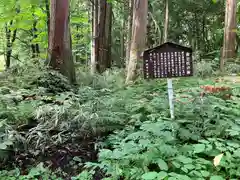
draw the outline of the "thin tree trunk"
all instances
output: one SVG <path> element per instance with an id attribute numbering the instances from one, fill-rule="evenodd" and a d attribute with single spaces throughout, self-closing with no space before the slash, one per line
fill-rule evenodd
<path id="1" fill-rule="evenodd" d="M 131 44 L 130 55 L 127 74 L 126 81 L 127 84 L 132 82 L 136 77 L 137 73 L 137 64 L 138 60 L 140 60 L 141 53 L 142 53 L 145 47 L 146 39 L 147 24 L 148 6 L 148 0 L 134 0 L 133 10 L 133 14 L 132 33 L 132 39 Z"/>
<path id="2" fill-rule="evenodd" d="M 49 4 L 49 0 L 45 0 L 45 5 L 47 17 L 46 21 L 47 19 L 47 26 L 48 34 L 49 36 L 50 26 L 50 11 Z"/>
<path id="3" fill-rule="evenodd" d="M 10 68 L 12 53 L 13 45 L 16 39 L 17 35 L 17 28 L 13 30 L 13 33 L 12 30 L 9 28 L 11 28 L 13 24 L 13 20 L 11 20 L 9 26 L 7 22 L 5 25 L 6 37 L 7 42 L 6 43 L 7 50 L 6 55 L 5 68 L 8 69 Z M 16 12 L 17 14 L 20 13 L 20 8 L 17 4 Z"/>
<path id="4" fill-rule="evenodd" d="M 206 34 L 207 28 L 205 28 L 206 21 L 206 17 L 207 16 L 203 15 L 202 20 L 202 43 L 201 41 L 202 49 L 201 47 L 202 51 L 207 52 L 208 52 L 208 46 Z"/>
<path id="5" fill-rule="evenodd" d="M 149 19 L 147 26 L 147 33 L 146 37 L 147 37 L 146 43 L 146 47 L 148 48 L 152 48 L 154 46 L 155 42 L 154 38 L 155 34 L 152 32 L 153 26 L 152 27 L 153 23 L 153 19 L 151 19 L 153 18 Z"/>
<path id="6" fill-rule="evenodd" d="M 166 0 L 165 3 L 166 7 L 165 8 L 165 15 L 164 30 L 164 39 L 163 37 L 164 43 L 167 42 L 168 33 L 168 29 L 169 17 L 169 7 L 168 0 Z"/>
<path id="7" fill-rule="evenodd" d="M 196 50 L 199 50 L 200 47 L 199 42 L 200 44 L 199 37 L 200 37 L 199 32 L 199 22 L 197 13 L 195 11 L 194 15 L 195 23 L 195 28 L 196 32 L 194 33 L 196 33 L 196 37 L 195 44 Z"/>
<path id="8" fill-rule="evenodd" d="M 125 60 L 126 58 L 125 63 L 126 71 L 127 73 L 129 59 L 130 55 L 131 40 L 132 30 L 133 10 L 133 1 L 135 0 L 128 0 L 129 2 L 128 14 L 127 31 L 127 36 L 126 43 L 127 41 L 126 52 L 126 56 Z"/>
<path id="9" fill-rule="evenodd" d="M 32 54 L 32 58 L 35 58 L 39 56 L 40 52 L 39 44 L 37 43 L 33 43 L 31 44 Z M 33 39 L 32 40 L 36 39 L 37 37 L 37 31 L 36 24 L 37 26 L 37 22 L 36 19 L 33 23 L 32 33 Z"/>
<path id="10" fill-rule="evenodd" d="M 6 35 L 6 48 L 7 46 L 6 55 L 5 68 L 8 69 L 10 68 L 12 53 L 13 45 L 16 39 L 17 31 L 17 29 L 15 29 L 12 33 L 11 29 L 10 29 L 13 24 L 13 20 L 11 20 L 9 26 L 7 23 L 5 27 Z"/>
<path id="11" fill-rule="evenodd" d="M 125 50 L 125 45 L 127 45 L 126 40 L 127 35 L 127 31 L 126 27 L 127 23 L 129 8 L 128 3 L 129 5 L 128 1 L 124 0 L 122 8 L 123 16 L 121 23 L 120 41 L 120 57 L 119 61 L 116 62 L 117 67 L 121 68 L 125 66 L 126 58 L 125 52 L 126 48 Z"/>
<path id="12" fill-rule="evenodd" d="M 224 71 L 224 67 L 225 63 L 228 59 L 233 58 L 236 56 L 235 50 L 236 40 L 236 18 L 237 8 L 237 4 L 236 0 L 226 0 L 225 16 L 225 20 L 224 37 L 223 48 L 222 52 L 222 56 L 220 64 L 220 69 L 223 73 Z"/>
<path id="13" fill-rule="evenodd" d="M 91 57 L 91 72 L 92 74 L 96 73 L 97 60 L 98 56 L 98 18 L 99 14 L 98 16 L 99 11 L 98 4 L 98 0 L 94 0 L 92 6 L 92 40 Z"/>
<path id="14" fill-rule="evenodd" d="M 124 63 L 125 55 L 125 33 L 126 23 L 125 18 L 123 18 L 121 26 L 122 30 L 121 30 L 120 45 L 120 58 L 119 62 L 116 63 L 119 68 L 121 68 Z"/>
<path id="15" fill-rule="evenodd" d="M 111 68 L 112 64 L 111 50 L 112 40 L 112 5 L 111 3 L 107 3 L 107 10 L 106 15 L 107 17 L 105 25 L 106 31 L 105 30 L 106 44 L 107 53 L 106 60 L 106 68 Z"/>
<path id="16" fill-rule="evenodd" d="M 38 57 L 38 56 L 40 53 L 40 51 L 38 43 L 34 43 L 33 41 L 38 37 L 37 34 L 37 20 L 35 14 L 34 14 L 36 6 L 34 5 L 32 5 L 31 8 L 33 20 L 32 30 L 31 33 L 32 37 L 31 42 L 32 40 L 31 44 L 32 54 L 32 58 L 34 58 Z"/>
<path id="17" fill-rule="evenodd" d="M 6 57 L 5 64 L 5 68 L 8 69 L 10 68 L 11 57 L 12 51 L 11 36 L 11 30 L 9 29 L 7 23 L 5 28 L 6 34 Z M 11 20 L 10 25 L 12 22 Z"/>
<path id="18" fill-rule="evenodd" d="M 47 27 L 48 43 L 48 47 L 50 47 L 49 40 L 50 30 L 51 32 L 50 23 L 50 4 L 49 0 L 44 0 L 45 4 L 46 15 L 47 15 L 46 19 Z M 45 62 L 44 62 L 46 66 L 50 64 L 50 52 L 48 48 L 47 50 L 47 56 Z"/>

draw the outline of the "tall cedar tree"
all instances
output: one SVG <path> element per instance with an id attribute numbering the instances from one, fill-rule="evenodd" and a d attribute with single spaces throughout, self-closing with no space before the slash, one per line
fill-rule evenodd
<path id="1" fill-rule="evenodd" d="M 235 49 L 236 43 L 236 27 L 237 21 L 236 17 L 237 13 L 237 1 L 235 0 L 226 0 L 225 17 L 225 22 L 224 35 L 224 39 L 222 53 L 222 57 L 221 61 L 220 66 L 221 71 L 224 71 L 224 65 L 227 60 L 235 57 L 236 55 Z"/>
<path id="2" fill-rule="evenodd" d="M 110 68 L 112 64 L 111 57 L 111 42 L 112 20 L 112 7 L 111 3 L 106 0 L 95 0 L 93 1 L 92 10 L 93 21 L 92 26 L 92 34 L 93 38 L 92 42 L 91 63 L 91 72 L 94 73 L 96 72 L 100 73 L 104 72 L 107 68 Z"/>
<path id="3" fill-rule="evenodd" d="M 137 64 L 141 57 L 140 57 L 145 47 L 145 43 L 147 27 L 148 6 L 148 0 L 134 0 L 133 9 L 132 31 L 132 37 L 131 42 L 130 55 L 127 69 L 127 73 L 126 82 L 127 84 L 134 80 L 136 78 L 137 68 Z"/>
<path id="4" fill-rule="evenodd" d="M 64 75 L 69 78 L 70 82 L 73 83 L 76 81 L 75 76 L 75 71 L 72 53 L 72 46 L 70 29 L 69 22 L 69 0 L 51 0 L 50 7 L 50 17 L 49 44 L 49 64 L 53 69 L 57 70 Z"/>

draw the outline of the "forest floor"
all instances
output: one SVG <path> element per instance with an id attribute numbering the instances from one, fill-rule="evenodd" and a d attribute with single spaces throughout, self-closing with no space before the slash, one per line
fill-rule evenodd
<path id="1" fill-rule="evenodd" d="M 240 83 L 240 76 L 224 76 L 223 79 L 233 83 Z"/>
<path id="2" fill-rule="evenodd" d="M 238 150 L 240 153 L 240 125 L 239 121 L 240 115 L 240 99 L 239 77 L 210 78 L 206 79 L 196 78 L 182 78 L 174 81 L 175 105 L 175 121 L 170 121 L 169 116 L 168 101 L 165 80 L 151 81 L 138 80 L 135 85 L 126 87 L 120 74 L 114 73 L 106 76 L 92 77 L 87 74 L 81 78 L 82 85 L 72 88 L 63 77 L 57 74 L 43 72 L 32 75 L 27 68 L 28 75 L 24 72 L 20 75 L 2 81 L 0 89 L 0 128 L 1 132 L 0 147 L 0 156 L 3 160 L 0 164 L 0 179 L 14 180 L 19 178 L 28 179 L 42 177 L 54 179 L 52 175 L 69 179 L 89 180 L 102 179 L 106 171 L 110 179 L 148 179 L 160 177 L 193 179 L 193 177 L 200 177 L 208 179 L 216 177 L 225 179 L 239 177 L 238 164 Z M 225 156 L 224 163 L 218 168 L 212 164 L 213 159 L 222 153 L 227 154 L 227 161 Z M 92 171 L 84 171 L 92 168 L 96 170 L 92 178 Z"/>

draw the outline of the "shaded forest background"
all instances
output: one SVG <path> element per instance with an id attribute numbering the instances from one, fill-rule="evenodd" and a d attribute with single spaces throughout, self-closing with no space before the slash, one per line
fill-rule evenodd
<path id="1" fill-rule="evenodd" d="M 75 63 L 75 67 L 91 67 L 91 49 L 94 53 L 94 47 L 103 46 L 96 55 L 95 60 L 92 56 L 92 61 L 99 61 L 98 66 L 104 66 L 100 68 L 93 64 L 92 70 L 96 67 L 100 73 L 106 68 L 124 68 L 128 60 L 131 46 L 132 32 L 132 14 L 133 2 L 129 1 L 111 1 L 98 3 L 93 1 L 82 1 L 74 0 L 69 3 L 70 7 L 70 21 L 73 59 Z M 224 38 L 225 2 L 205 0 L 200 2 L 198 1 L 182 0 L 185 2 L 179 1 L 169 1 L 168 41 L 194 48 L 193 49 L 196 68 L 196 73 L 203 70 L 208 71 L 210 74 L 219 69 L 222 52 Z M 32 0 L 20 2 L 12 0 L 1 3 L 1 21 L 2 27 L 1 36 L 3 40 L 1 42 L 1 68 L 3 71 L 4 59 L 6 62 L 6 68 L 16 65 L 24 64 L 33 62 L 29 58 L 38 58 L 38 63 L 44 63 L 47 58 L 48 46 L 48 32 L 50 20 L 50 16 L 49 1 L 44 1 L 40 2 Z M 143 24 L 146 20 L 147 30 L 144 37 L 139 38 L 145 40 L 143 47 L 139 51 L 159 45 L 164 42 L 165 5 L 166 1 L 149 1 L 148 7 L 147 19 L 140 22 Z M 238 6 L 235 0 L 235 16 L 232 17 L 235 22 L 235 29 L 232 30 L 237 34 L 236 38 L 230 40 L 233 45 L 236 52 L 234 56 L 238 55 L 238 45 L 239 41 L 237 24 L 239 20 L 238 10 Z M 227 68 L 231 71 L 236 71 L 239 67 L 235 59 L 227 63 Z"/>

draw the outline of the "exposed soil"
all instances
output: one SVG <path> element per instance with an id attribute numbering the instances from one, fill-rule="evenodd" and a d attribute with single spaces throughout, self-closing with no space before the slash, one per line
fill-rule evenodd
<path id="1" fill-rule="evenodd" d="M 61 171 L 57 171 L 57 175 L 58 175 L 66 180 L 70 180 L 72 176 L 76 176 L 82 171 L 84 170 L 83 165 L 79 164 L 79 162 L 74 160 L 73 161 L 74 157 L 81 161 L 81 163 L 88 162 L 97 162 L 97 158 L 98 150 L 95 150 L 95 144 L 98 138 L 93 139 L 86 139 L 81 141 L 77 143 L 71 142 L 56 146 L 47 148 L 44 153 L 39 154 L 35 156 L 31 153 L 27 153 L 21 152 L 13 153 L 7 161 L 0 163 L 0 170 L 5 169 L 14 169 L 14 165 L 16 165 L 20 168 L 22 176 L 23 175 L 27 174 L 29 168 L 34 166 L 42 162 L 48 167 L 52 170 L 56 171 L 57 169 L 61 169 Z M 94 179 L 96 180 L 100 180 L 104 177 L 104 173 L 99 170 L 96 173 Z"/>

